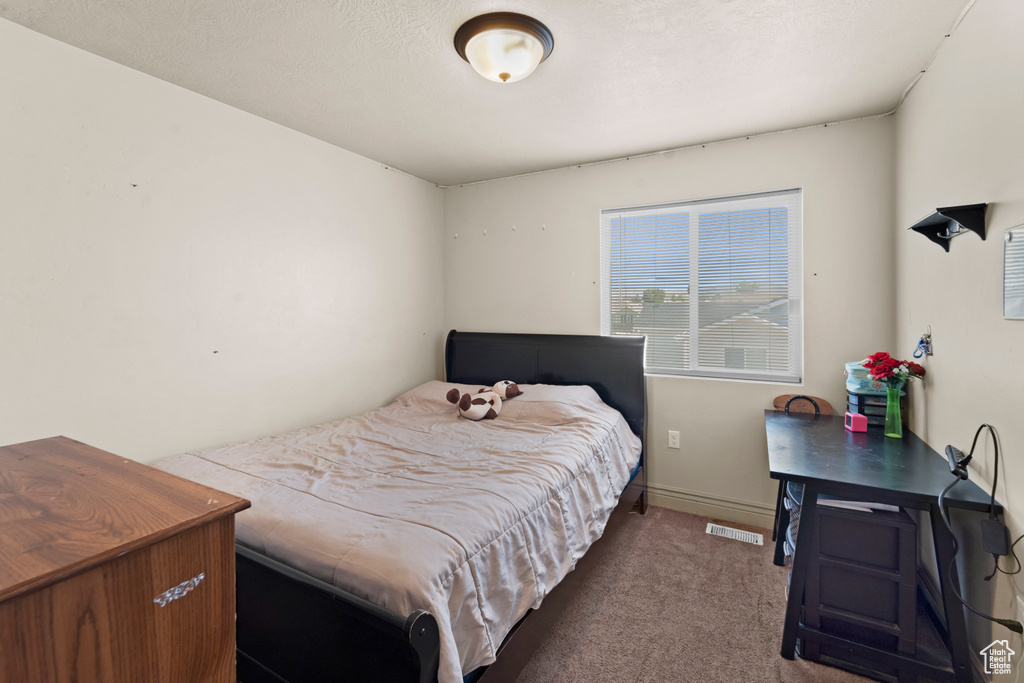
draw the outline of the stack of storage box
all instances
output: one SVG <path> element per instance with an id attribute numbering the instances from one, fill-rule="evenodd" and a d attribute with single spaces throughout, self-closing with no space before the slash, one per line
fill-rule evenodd
<path id="1" fill-rule="evenodd" d="M 861 365 L 862 361 L 846 363 L 848 402 L 848 412 L 866 415 L 868 427 L 884 427 L 886 408 L 886 385 L 872 380 L 866 368 Z M 900 392 L 901 421 L 907 425 L 907 396 L 905 391 Z"/>

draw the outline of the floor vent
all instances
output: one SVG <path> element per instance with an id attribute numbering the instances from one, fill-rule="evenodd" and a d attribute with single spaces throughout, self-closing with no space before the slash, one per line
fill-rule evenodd
<path id="1" fill-rule="evenodd" d="M 763 538 L 762 534 L 745 531 L 732 528 L 712 523 L 708 523 L 706 533 L 758 545 L 763 545 Z"/>

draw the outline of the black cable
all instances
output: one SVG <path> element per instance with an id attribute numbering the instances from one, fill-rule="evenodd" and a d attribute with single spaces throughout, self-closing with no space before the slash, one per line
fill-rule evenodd
<path id="1" fill-rule="evenodd" d="M 993 440 L 994 450 L 994 472 L 993 483 L 990 498 L 990 518 L 994 519 L 996 516 L 994 511 L 995 503 L 995 497 L 999 474 L 999 465 L 1000 459 L 998 435 L 990 425 L 985 424 L 984 426 L 988 427 Z"/>
<path id="2" fill-rule="evenodd" d="M 982 430 L 987 427 L 993 440 L 994 450 L 994 473 L 990 501 L 989 520 L 996 520 L 995 507 L 995 495 L 997 487 L 999 474 L 999 463 L 1000 459 L 998 435 L 993 427 L 985 422 L 977 430 L 972 443 L 970 455 L 973 455 L 977 440 Z M 1012 572 L 1007 572 L 998 567 L 999 555 L 993 553 L 994 566 L 993 571 L 983 579 L 988 582 L 998 572 L 1008 575 L 1013 575 L 1021 572 L 1021 563 L 1014 550 L 1014 546 L 1024 535 L 1012 543 L 1009 549 L 1012 554 L 1017 565 L 1017 569 Z"/>
<path id="3" fill-rule="evenodd" d="M 994 567 L 991 573 L 983 578 L 986 581 L 990 581 L 994 577 L 996 573 L 1000 571 L 998 564 L 998 556 L 994 555 Z"/>
<path id="4" fill-rule="evenodd" d="M 1022 569 L 1021 561 L 1016 554 L 1014 548 L 1018 542 L 1024 538 L 1024 533 L 1010 544 L 1010 551 L 1014 559 L 1017 566 L 1015 570 L 1007 572 L 998 566 L 998 559 L 996 563 L 995 570 L 1006 575 L 1014 575 L 1020 573 Z M 987 580 L 993 576 L 995 572 L 986 579 Z"/>
<path id="5" fill-rule="evenodd" d="M 983 428 L 988 428 L 993 439 L 995 460 L 993 484 L 990 499 L 990 506 L 989 519 L 995 519 L 994 507 L 995 503 L 994 498 L 998 481 L 999 462 L 1000 458 L 998 437 L 993 427 L 984 422 L 978 429 L 972 442 L 971 453 L 972 455 L 978 436 Z M 994 567 L 992 572 L 984 578 L 985 582 L 991 580 L 997 572 L 1010 576 L 1020 573 L 1022 569 L 1020 558 L 1016 555 L 1015 548 L 1016 544 L 1024 538 L 1024 533 L 1010 544 L 1009 549 L 1017 567 L 1012 571 L 1006 571 L 998 565 L 999 556 L 994 554 Z"/>
<path id="6" fill-rule="evenodd" d="M 940 514 L 946 527 L 947 527 L 953 540 L 954 552 L 953 551 L 954 557 L 958 548 L 958 544 L 955 535 L 953 535 L 951 526 L 945 510 L 944 499 L 947 493 L 961 480 L 958 478 L 954 478 L 939 494 L 937 499 Z"/>
<path id="7" fill-rule="evenodd" d="M 956 555 L 960 546 L 952 529 L 945 510 L 944 499 L 947 493 L 961 480 L 955 477 L 938 495 L 938 503 L 941 519 L 947 528 L 952 541 L 953 551 L 947 569 L 947 575 L 952 593 L 963 606 L 976 615 L 1004 626 L 1014 632 L 1024 634 L 1024 625 L 1014 620 L 1002 619 L 986 614 L 976 609 L 966 602 L 960 593 L 957 583 L 952 580 Z M 973 454 L 973 444 L 971 450 Z"/>
<path id="8" fill-rule="evenodd" d="M 986 423 L 984 423 L 979 426 L 974 436 L 970 450 L 966 458 L 962 461 L 965 466 L 972 458 L 978 438 L 983 429 L 988 428 L 989 432 L 993 439 L 995 462 L 993 484 L 990 499 L 990 505 L 989 518 L 994 520 L 995 516 L 994 512 L 996 487 L 998 482 L 999 452 L 998 437 L 993 427 Z"/>
<path id="9" fill-rule="evenodd" d="M 989 520 L 996 520 L 996 516 L 994 511 L 995 503 L 995 494 L 998 481 L 999 469 L 999 454 L 998 437 L 993 427 L 987 423 L 983 423 L 978 429 L 972 442 L 971 455 L 973 453 L 977 440 L 983 428 L 988 428 L 994 444 L 994 473 L 992 489 L 990 499 Z M 994 570 L 983 579 L 988 582 L 999 571 L 998 561 L 999 555 L 993 552 Z"/>

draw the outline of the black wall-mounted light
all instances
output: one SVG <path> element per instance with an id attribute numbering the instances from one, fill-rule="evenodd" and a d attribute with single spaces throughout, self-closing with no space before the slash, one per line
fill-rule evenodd
<path id="1" fill-rule="evenodd" d="M 986 237 L 985 218 L 987 203 L 964 205 L 939 208 L 932 214 L 913 225 L 910 229 L 920 233 L 930 240 L 941 246 L 948 252 L 950 239 L 968 231 L 978 233 L 983 241 Z"/>

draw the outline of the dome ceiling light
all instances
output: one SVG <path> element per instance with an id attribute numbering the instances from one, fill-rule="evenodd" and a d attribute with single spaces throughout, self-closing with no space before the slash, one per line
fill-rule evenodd
<path id="1" fill-rule="evenodd" d="M 495 12 L 474 17 L 463 24 L 455 34 L 454 41 L 456 50 L 480 75 L 494 82 L 512 83 L 521 80 L 531 74 L 541 62 L 549 56 L 553 48 L 553 37 L 549 29 L 542 23 L 526 15 L 508 12 Z"/>

